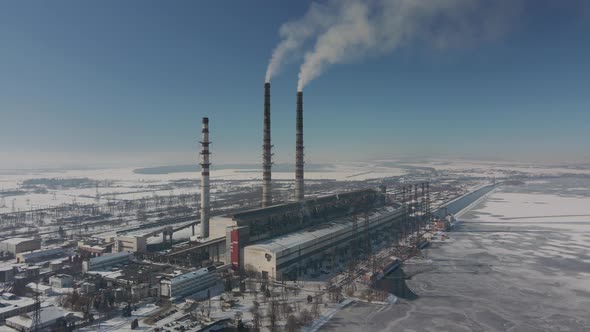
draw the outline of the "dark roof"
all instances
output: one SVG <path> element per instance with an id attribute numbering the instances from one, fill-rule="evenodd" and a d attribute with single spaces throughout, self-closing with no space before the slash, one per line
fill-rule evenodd
<path id="1" fill-rule="evenodd" d="M 290 211 L 303 208 L 303 207 L 310 208 L 311 206 L 324 204 L 357 195 L 364 193 L 377 193 L 377 191 L 372 189 L 362 189 L 348 192 L 329 195 L 321 197 L 305 199 L 304 202 L 296 202 L 280 204 L 262 208 L 258 208 L 237 213 L 233 215 L 233 219 L 237 221 L 243 221 L 250 220 L 286 211 Z"/>

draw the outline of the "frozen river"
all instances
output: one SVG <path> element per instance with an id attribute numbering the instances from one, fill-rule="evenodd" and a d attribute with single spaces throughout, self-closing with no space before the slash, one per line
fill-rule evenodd
<path id="1" fill-rule="evenodd" d="M 451 236 L 451 241 L 433 244 L 425 253 L 427 259 L 408 264 L 403 268 L 408 275 L 414 275 L 406 284 L 419 296 L 414 300 L 401 300 L 396 304 L 386 306 L 358 303 L 348 306 L 333 317 L 320 331 L 590 331 L 590 184 L 589 180 L 567 179 L 535 182 L 522 186 L 502 186 L 460 218 L 463 223 Z"/>

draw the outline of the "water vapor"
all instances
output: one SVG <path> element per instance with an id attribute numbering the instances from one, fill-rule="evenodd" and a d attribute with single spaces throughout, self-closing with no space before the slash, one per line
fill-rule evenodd
<path id="1" fill-rule="evenodd" d="M 283 65 L 300 57 L 304 44 L 334 22 L 331 21 L 337 17 L 329 12 L 334 9 L 335 1 L 327 4 L 312 3 L 306 14 L 302 18 L 284 23 L 280 28 L 279 33 L 281 40 L 272 53 L 267 69 L 265 77 L 265 82 L 269 82 L 275 75 L 279 73 Z"/>
<path id="2" fill-rule="evenodd" d="M 321 4 L 313 3 L 307 13 L 300 19 L 285 23 L 280 30 L 281 41 L 274 51 L 266 75 L 267 82 L 290 57 L 304 53 L 303 60 L 300 70 L 297 90 L 301 91 L 308 83 L 319 76 L 331 65 L 354 62 L 372 56 L 388 54 L 402 47 L 424 44 L 428 47 L 442 48 L 462 46 L 470 43 L 493 39 L 503 35 L 509 28 L 522 10 L 524 0 L 437 0 L 433 1 L 417 0 L 330 0 Z M 311 43 L 312 48 L 305 52 L 304 48 Z"/>

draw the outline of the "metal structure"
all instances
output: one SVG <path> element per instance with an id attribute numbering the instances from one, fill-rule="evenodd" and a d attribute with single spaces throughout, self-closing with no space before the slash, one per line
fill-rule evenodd
<path id="1" fill-rule="evenodd" d="M 210 206 L 210 190 L 209 175 L 210 159 L 209 144 L 210 146 L 209 137 L 209 132 L 208 125 L 209 121 L 207 117 L 202 118 L 202 141 L 200 142 L 202 147 L 201 153 L 201 209 L 200 213 L 201 229 L 200 237 L 205 238 L 209 237 L 209 228 Z"/>
<path id="2" fill-rule="evenodd" d="M 272 205 L 272 184 L 271 180 L 272 156 L 271 134 L 270 101 L 270 83 L 265 83 L 264 88 L 264 107 L 263 152 L 263 177 L 262 200 L 262 207 L 264 207 Z"/>
<path id="3" fill-rule="evenodd" d="M 295 184 L 295 200 L 303 202 L 304 198 L 304 157 L 303 134 L 303 98 L 302 93 L 300 90 L 297 94 L 296 124 L 296 165 Z"/>
<path id="4" fill-rule="evenodd" d="M 41 320 L 40 316 L 41 306 L 39 295 L 39 288 L 38 290 L 39 279 L 35 280 L 36 284 L 36 288 L 34 298 L 35 299 L 34 308 L 31 326 L 31 331 L 33 332 L 37 332 L 41 331 Z"/>

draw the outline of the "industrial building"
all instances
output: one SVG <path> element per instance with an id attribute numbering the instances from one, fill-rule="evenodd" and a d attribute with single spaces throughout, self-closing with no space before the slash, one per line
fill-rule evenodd
<path id="1" fill-rule="evenodd" d="M 125 252 L 129 253 L 142 252 L 147 252 L 147 236 L 129 235 L 117 235 L 114 240 L 115 243 L 114 248 L 114 252 Z"/>
<path id="2" fill-rule="evenodd" d="M 33 299 L 24 297 L 17 297 L 10 293 L 3 293 L 0 297 L 0 322 L 1 322 L 10 317 L 27 313 L 28 312 L 34 310 L 35 305 L 35 301 Z"/>
<path id="3" fill-rule="evenodd" d="M 62 248 L 51 248 L 49 249 L 41 249 L 29 252 L 21 252 L 16 255 L 16 259 L 18 263 L 36 263 L 54 260 L 57 258 L 68 257 L 68 252 Z"/>
<path id="4" fill-rule="evenodd" d="M 360 234 L 367 231 L 371 231 L 384 226 L 390 226 L 393 221 L 402 219 L 406 209 L 401 205 L 394 206 L 387 206 L 371 211 L 366 221 L 358 222 L 356 228 L 354 218 L 349 216 L 274 238 L 249 245 L 244 248 L 244 266 L 246 270 L 252 270 L 260 273 L 263 278 L 282 279 L 295 279 L 303 274 L 312 261 L 319 259 L 330 252 L 335 253 L 348 247 L 352 241 L 358 239 Z"/>
<path id="5" fill-rule="evenodd" d="M 49 278 L 49 283 L 51 287 L 56 288 L 71 288 L 73 285 L 73 277 L 69 275 L 63 274 L 59 274 Z"/>
<path id="6" fill-rule="evenodd" d="M 160 285 L 160 295 L 163 297 L 172 298 L 176 299 L 187 296 L 206 289 L 215 285 L 218 281 L 218 274 L 216 269 L 213 265 L 209 267 L 178 275 L 171 278 L 162 279 Z"/>
<path id="7" fill-rule="evenodd" d="M 342 218 L 384 206 L 385 198 L 382 192 L 371 189 L 366 189 L 308 199 L 303 202 L 296 202 L 279 204 L 264 208 L 255 209 L 234 214 L 233 216 L 236 226 L 228 227 L 226 231 L 226 261 L 230 263 L 235 270 L 244 270 L 244 247 L 259 241 L 268 240 Z"/>
<path id="8" fill-rule="evenodd" d="M 5 241 L 0 242 L 0 251 L 8 252 L 14 255 L 24 252 L 36 250 L 40 249 L 41 245 L 41 239 L 25 238 L 21 238 L 15 237 L 17 238 L 12 238 L 4 240 Z"/>
<path id="9" fill-rule="evenodd" d="M 107 254 L 97 257 L 91 258 L 88 260 L 83 262 L 83 272 L 94 271 L 107 270 L 117 265 L 122 265 L 127 264 L 131 261 L 132 253 L 122 252 L 118 253 Z"/>
<path id="10" fill-rule="evenodd" d="M 39 319 L 37 327 L 36 325 L 36 331 L 48 331 L 61 325 L 65 326 L 67 312 L 57 307 L 52 306 L 39 309 Z M 16 316 L 6 319 L 6 326 L 18 331 L 26 332 L 33 331 L 35 328 L 33 325 L 33 313 L 29 313 Z"/>
<path id="11" fill-rule="evenodd" d="M 11 282 L 14 278 L 15 272 L 15 268 L 16 267 L 8 265 L 10 266 L 1 266 L 0 269 L 0 282 Z"/>

